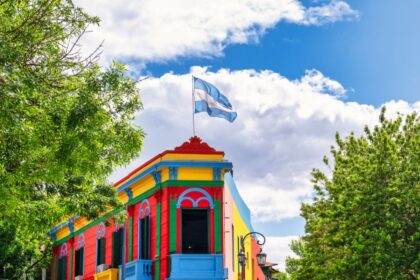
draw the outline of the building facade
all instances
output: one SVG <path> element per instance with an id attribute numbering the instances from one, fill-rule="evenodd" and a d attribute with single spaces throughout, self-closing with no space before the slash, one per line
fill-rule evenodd
<path id="1" fill-rule="evenodd" d="M 203 279 L 214 280 L 229 279 L 234 280 L 241 279 L 242 274 L 246 280 L 266 279 L 255 258 L 260 249 L 252 236 L 244 240 L 244 252 L 247 258 L 244 271 L 238 261 L 237 255 L 241 247 L 241 237 L 252 231 L 249 209 L 241 198 L 233 179 L 232 163 L 224 159 L 224 152 L 217 151 L 196 136 L 172 150 L 164 151 L 142 165 L 116 183 L 119 199 L 124 203 L 128 216 L 124 224 L 118 224 L 112 217 L 123 209 L 112 209 L 93 222 L 81 217 L 73 217 L 51 229 L 49 233 L 54 240 L 53 256 L 51 267 L 51 279 L 56 280 L 88 279 L 103 280 L 115 280 L 123 275 L 125 279 L 173 280 L 190 279 Z"/>

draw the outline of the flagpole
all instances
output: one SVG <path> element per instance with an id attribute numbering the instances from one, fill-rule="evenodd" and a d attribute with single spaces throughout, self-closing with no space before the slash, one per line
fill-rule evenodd
<path id="1" fill-rule="evenodd" d="M 194 89 L 194 76 L 192 76 L 192 117 L 193 123 L 192 121 L 193 125 L 193 136 L 195 136 L 196 135 L 195 130 L 195 110 Z"/>

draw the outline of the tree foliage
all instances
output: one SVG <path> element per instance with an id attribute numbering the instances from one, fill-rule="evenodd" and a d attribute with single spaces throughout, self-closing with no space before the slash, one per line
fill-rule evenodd
<path id="1" fill-rule="evenodd" d="M 364 135 L 357 137 L 352 134 L 343 140 L 337 133 L 336 146 L 331 149 L 334 162 L 331 177 L 317 169 L 313 170 L 312 175 L 316 196 L 312 204 L 302 204 L 302 215 L 306 220 L 306 234 L 299 240 L 293 242 L 290 247 L 300 257 L 287 259 L 287 271 L 293 279 L 418 279 L 420 272 L 420 129 L 419 116 L 415 113 L 405 117 L 399 117 L 395 120 L 385 119 L 385 110 L 381 111 L 380 124 L 372 130 L 366 127 Z M 328 165 L 328 158 L 323 161 Z"/>
<path id="2" fill-rule="evenodd" d="M 287 273 L 281 271 L 273 275 L 273 278 L 280 280 L 288 280 L 290 279 Z"/>
<path id="3" fill-rule="evenodd" d="M 90 55 L 82 57 L 79 43 L 89 26 L 99 24 L 99 19 L 88 15 L 69 0 L 22 0 L 8 1 L 0 0 L 0 271 L 0 277 L 16 278 L 25 273 L 30 274 L 36 267 L 47 264 L 51 242 L 45 233 L 59 220 L 74 214 L 93 218 L 110 207 L 120 206 L 114 189 L 108 184 L 106 179 L 115 167 L 131 160 L 138 155 L 142 144 L 143 131 L 133 124 L 134 113 L 142 108 L 140 97 L 135 81 L 125 75 L 125 67 L 115 62 L 103 70 L 97 63 L 100 47 Z M 46 251 L 40 252 L 40 244 L 45 244 Z"/>

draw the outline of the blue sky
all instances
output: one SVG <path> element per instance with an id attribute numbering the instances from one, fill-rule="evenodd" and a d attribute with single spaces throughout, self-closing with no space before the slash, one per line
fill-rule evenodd
<path id="1" fill-rule="evenodd" d="M 204 58 L 200 57 L 185 57 L 162 63 L 149 63 L 146 69 L 152 74 L 159 76 L 170 71 L 177 73 L 187 73 L 192 65 L 210 65 L 213 72 L 221 68 L 227 68 L 234 70 L 251 68 L 259 70 L 268 69 L 281 73 L 289 79 L 299 78 L 305 70 L 314 68 L 320 71 L 325 75 L 339 81 L 346 88 L 352 90 L 348 95 L 347 100 L 379 106 L 383 103 L 392 99 L 401 99 L 411 102 L 418 101 L 420 97 L 420 1 L 413 0 L 399 1 L 384 1 L 361 0 L 357 1 L 348 1 L 352 8 L 360 12 L 359 20 L 332 23 L 321 26 L 303 26 L 290 23 L 279 23 L 273 28 L 267 31 L 258 43 L 235 45 L 228 46 L 221 57 Z M 318 4 L 313 1 L 303 1 L 311 5 Z"/>
<path id="2" fill-rule="evenodd" d="M 281 0 L 220 0 L 206 1 L 186 0 L 172 1 L 166 0 L 116 1 L 93 0 L 77 2 L 89 12 L 102 18 L 101 25 L 88 34 L 83 42 L 86 52 L 105 39 L 101 63 L 106 66 L 113 58 L 128 63 L 130 75 L 150 78 L 139 83 L 145 110 L 138 112 L 135 122 L 147 133 L 140 157 L 131 163 L 116 170 L 110 179 L 117 180 L 151 157 L 165 149 L 172 149 L 191 137 L 191 75 L 196 75 L 214 84 L 229 98 L 239 116 L 233 124 L 201 114 L 196 115 L 197 134 L 216 149 L 225 151 L 227 159 L 233 162 L 236 182 L 241 194 L 251 209 L 254 228 L 268 236 L 266 250 L 271 261 L 276 262 L 283 268 L 285 257 L 291 254 L 288 243 L 304 233 L 304 221 L 299 215 L 301 202 L 310 203 L 313 194 L 309 176 L 313 167 L 322 168 L 322 157 L 328 154 L 337 131 L 345 136 L 353 131 L 359 135 L 363 130 L 363 125 L 376 125 L 380 106 L 387 105 L 389 118 L 395 116 L 397 112 L 408 113 L 420 109 L 420 16 L 420 2 L 416 0 L 395 1 Z"/>

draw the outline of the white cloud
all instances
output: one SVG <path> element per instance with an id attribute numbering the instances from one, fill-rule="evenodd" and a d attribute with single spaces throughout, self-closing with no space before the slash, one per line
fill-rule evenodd
<path id="1" fill-rule="evenodd" d="M 226 45 L 257 42 L 267 29 L 272 28 L 278 23 L 282 21 L 305 25 L 318 25 L 357 17 L 358 12 L 353 10 L 345 1 L 333 1 L 322 6 L 306 8 L 297 0 L 232 0 L 228 1 L 220 0 L 205 1 L 189 0 L 172 1 L 168 0 L 144 0 L 140 1 L 126 0 L 115 1 L 99 0 L 91 0 L 87 1 L 77 0 L 77 4 L 83 7 L 91 14 L 101 17 L 101 25 L 86 36 L 84 44 L 92 49 L 105 39 L 105 45 L 103 57 L 106 61 L 116 57 L 133 58 L 142 62 L 170 60 L 180 56 L 221 56 Z"/>
<path id="2" fill-rule="evenodd" d="M 266 238 L 266 242 L 263 250 L 267 252 L 267 261 L 278 264 L 276 268 L 281 271 L 285 271 L 285 261 L 287 256 L 296 257 L 296 256 L 291 250 L 289 246 L 292 240 L 296 240 L 300 237 L 296 236 L 285 236 L 283 237 L 269 236 Z"/>
<path id="3" fill-rule="evenodd" d="M 329 148 L 333 143 L 336 130 L 346 136 L 352 131 L 360 134 L 365 123 L 371 125 L 377 123 L 379 109 L 372 106 L 349 102 L 345 102 L 339 98 L 346 90 L 339 83 L 314 70 L 306 71 L 304 76 L 297 80 L 290 80 L 276 73 L 269 71 L 258 72 L 253 70 L 231 71 L 224 69 L 214 73 L 203 67 L 193 67 L 190 72 L 216 85 L 230 100 L 239 117 L 232 124 L 222 119 L 208 117 L 205 113 L 196 114 L 196 124 L 198 135 L 216 149 L 225 151 L 227 159 L 233 162 L 235 179 L 240 192 L 250 208 L 253 215 L 253 221 L 274 223 L 279 220 L 299 216 L 300 202 L 309 200 L 312 192 L 309 175 L 312 168 L 322 166 L 322 156 L 329 153 Z M 125 168 L 118 169 L 111 177 L 115 180 L 120 178 L 149 158 L 167 149 L 171 149 L 185 141 L 192 135 L 191 74 L 179 75 L 169 73 L 157 78 L 150 78 L 140 83 L 145 110 L 139 113 L 136 121 L 147 133 L 141 157 Z M 277 263 L 283 271 L 285 256 L 293 255 L 288 245 L 296 236 L 270 236 L 267 240 L 264 250 L 268 255 L 269 261 Z M 386 103 L 388 116 L 395 116 L 398 111 L 404 113 L 420 109 L 420 102 L 409 104 L 404 101 L 391 101 Z"/>
<path id="4" fill-rule="evenodd" d="M 254 221 L 274 221 L 299 215 L 300 202 L 309 199 L 311 195 L 310 172 L 313 167 L 322 167 L 322 156 L 329 153 L 329 148 L 333 143 L 336 130 L 345 135 L 353 131 L 360 134 L 365 124 L 376 124 L 380 110 L 372 106 L 343 101 L 337 97 L 346 91 L 339 83 L 314 70 L 307 71 L 303 77 L 297 80 L 289 80 L 277 73 L 266 71 L 257 72 L 253 70 L 231 71 L 223 69 L 213 73 L 202 67 L 193 67 L 190 72 L 212 83 L 228 96 L 238 114 L 237 120 L 233 124 L 221 119 L 208 117 L 205 113 L 196 114 L 196 126 L 198 135 L 215 148 L 226 152 L 226 158 L 234 163 L 234 176 L 241 194 L 251 209 Z M 163 150 L 172 148 L 187 140 L 192 134 L 191 81 L 191 74 L 177 75 L 169 73 L 157 78 L 151 78 L 140 83 L 145 110 L 139 113 L 136 122 L 147 132 L 142 158 L 132 163 L 126 170 L 121 169 L 114 174 L 113 178 L 121 177 L 128 171 Z M 420 108 L 420 102 L 412 104 L 402 101 L 391 101 L 386 104 L 390 116 L 399 111 L 405 113 Z"/>
<path id="5" fill-rule="evenodd" d="M 302 23 L 309 25 L 320 25 L 339 21 L 352 20 L 359 19 L 360 13 L 352 9 L 346 2 L 340 1 L 332 1 L 328 4 L 323 6 L 311 7 L 306 10 L 305 17 Z"/>

